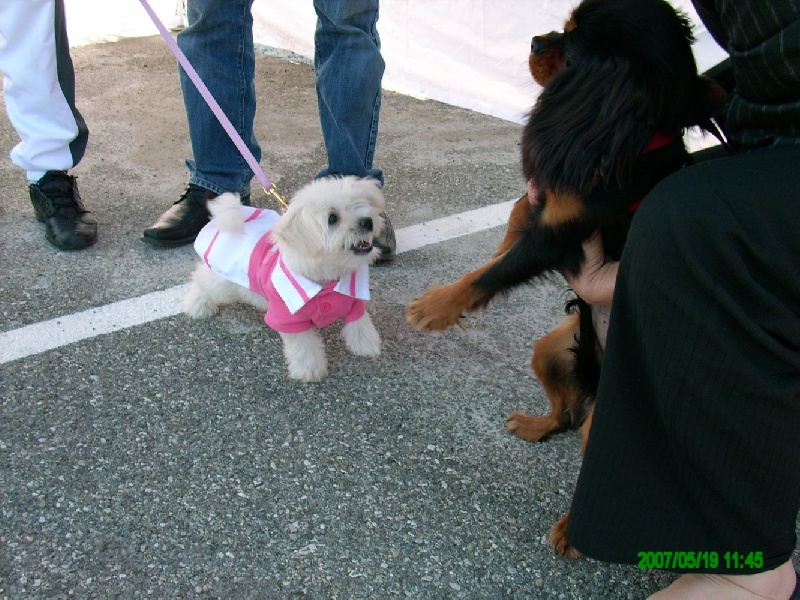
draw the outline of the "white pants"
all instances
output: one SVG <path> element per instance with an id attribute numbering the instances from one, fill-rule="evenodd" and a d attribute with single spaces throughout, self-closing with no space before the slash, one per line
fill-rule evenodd
<path id="1" fill-rule="evenodd" d="M 0 71 L 3 75 L 4 100 L 9 119 L 22 140 L 13 149 L 10 156 L 13 163 L 25 170 L 29 181 L 37 181 L 49 170 L 67 170 L 75 166 L 83 156 L 88 136 L 88 130 L 74 103 L 74 73 L 67 39 L 63 0 L 0 0 Z"/>

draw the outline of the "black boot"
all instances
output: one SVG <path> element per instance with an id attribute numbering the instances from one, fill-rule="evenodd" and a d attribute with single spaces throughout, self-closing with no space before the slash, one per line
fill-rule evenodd
<path id="1" fill-rule="evenodd" d="M 377 263 L 384 263 L 392 261 L 396 255 L 396 241 L 394 229 L 387 215 L 382 213 L 384 220 L 385 226 L 380 235 L 373 240 L 373 246 L 379 249 L 380 253 L 376 260 Z"/>
<path id="2" fill-rule="evenodd" d="M 97 222 L 90 212 L 86 211 L 81 201 L 75 177 L 69 175 L 63 171 L 48 171 L 38 182 L 29 184 L 30 197 L 37 220 L 44 223 L 46 239 L 53 245 L 62 250 L 79 250 L 90 246 L 97 241 Z"/>
<path id="3" fill-rule="evenodd" d="M 176 247 L 193 243 L 200 231 L 211 220 L 206 203 L 219 195 L 214 192 L 190 183 L 179 199 L 149 228 L 143 232 L 142 241 L 151 245 L 161 247 Z M 249 205 L 249 195 L 242 198 L 242 204 Z"/>

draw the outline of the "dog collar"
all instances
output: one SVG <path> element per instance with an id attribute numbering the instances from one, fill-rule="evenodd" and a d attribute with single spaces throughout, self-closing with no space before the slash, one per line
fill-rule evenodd
<path id="1" fill-rule="evenodd" d="M 644 154 L 645 153 L 655 150 L 673 141 L 678 135 L 674 133 L 656 132 L 653 136 L 648 144 L 644 150 Z"/>
<path id="2" fill-rule="evenodd" d="M 670 143 L 676 139 L 677 133 L 656 132 L 653 136 L 648 144 L 642 153 L 647 153 L 658 149 Z M 628 211 L 633 212 L 638 208 L 644 199 L 644 196 L 633 201 L 628 207 Z"/>

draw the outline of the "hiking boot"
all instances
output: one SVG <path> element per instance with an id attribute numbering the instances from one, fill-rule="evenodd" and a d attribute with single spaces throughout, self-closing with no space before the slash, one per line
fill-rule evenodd
<path id="1" fill-rule="evenodd" d="M 388 262 L 394 259 L 396 255 L 396 242 L 394 229 L 387 215 L 382 213 L 385 225 L 383 230 L 380 235 L 373 239 L 373 246 L 379 249 L 380 253 L 376 260 L 376 263 L 383 263 Z"/>
<path id="2" fill-rule="evenodd" d="M 97 241 L 97 221 L 82 204 L 75 177 L 69 175 L 64 171 L 47 171 L 40 180 L 29 185 L 29 193 L 37 220 L 45 224 L 45 236 L 50 243 L 61 250 L 79 250 L 89 247 Z"/>
<path id="3" fill-rule="evenodd" d="M 215 192 L 190 183 L 179 199 L 149 228 L 144 230 L 142 239 L 145 243 L 159 247 L 176 247 L 193 243 L 200 231 L 210 221 L 210 215 L 207 208 L 208 201 L 218 196 Z M 241 198 L 242 204 L 249 205 L 250 195 Z"/>

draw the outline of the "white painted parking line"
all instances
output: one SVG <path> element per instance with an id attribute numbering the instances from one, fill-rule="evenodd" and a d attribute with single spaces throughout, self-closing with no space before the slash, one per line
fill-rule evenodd
<path id="1" fill-rule="evenodd" d="M 181 300 L 188 286 L 185 284 L 160 291 L 40 322 L 0 334 L 0 364 L 27 357 L 83 340 L 125 329 L 178 314 L 181 310 Z"/>
<path id="2" fill-rule="evenodd" d="M 176 315 L 181 312 L 181 300 L 187 288 L 185 284 L 160 291 L 36 323 L 0 334 L 0 365 L 28 357 L 87 339 L 111 333 Z M 398 254 L 495 227 L 506 223 L 515 200 L 497 204 L 407 227 L 396 231 Z"/>
<path id="3" fill-rule="evenodd" d="M 429 245 L 481 231 L 507 223 L 513 205 L 517 200 L 511 200 L 505 202 L 442 218 L 407 227 L 396 232 L 397 238 L 397 252 L 400 253 L 417 249 Z"/>

